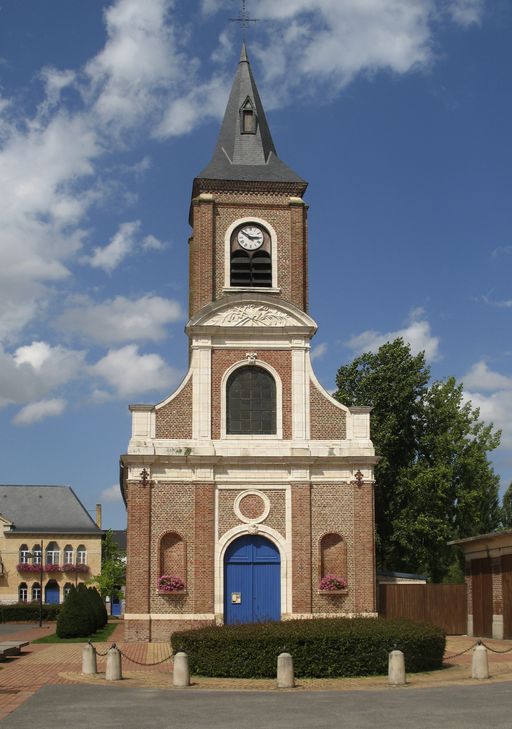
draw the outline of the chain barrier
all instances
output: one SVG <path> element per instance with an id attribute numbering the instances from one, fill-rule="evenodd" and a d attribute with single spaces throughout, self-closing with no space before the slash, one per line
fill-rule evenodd
<path id="1" fill-rule="evenodd" d="M 487 649 L 494 653 L 499 654 L 504 654 L 508 653 L 512 651 L 512 647 L 505 650 L 497 650 L 487 645 L 482 641 L 480 641 L 480 644 L 484 646 Z"/>
<path id="2" fill-rule="evenodd" d="M 139 661 L 133 658 L 128 655 L 115 644 L 117 643 L 112 643 L 111 647 L 104 652 L 103 653 L 97 650 L 91 641 L 87 642 L 95 649 L 97 655 L 103 657 L 107 655 L 110 649 L 114 648 L 118 649 L 120 654 L 129 661 L 137 665 L 151 667 L 160 665 L 164 663 L 172 658 L 172 654 L 159 661 L 151 663 L 147 663 Z"/>
<path id="3" fill-rule="evenodd" d="M 458 657 L 468 652 L 474 648 L 480 645 L 484 646 L 488 650 L 496 654 L 504 654 L 508 653 L 512 651 L 512 647 L 504 650 L 498 650 L 488 645 L 481 640 L 478 640 L 472 645 L 468 648 L 458 653 L 451 655 L 447 656 L 443 656 L 443 659 L 448 660 Z"/>
<path id="4" fill-rule="evenodd" d="M 443 656 L 443 660 L 449 660 L 460 656 L 468 652 L 478 645 L 478 642 L 472 645 L 466 649 L 458 653 L 446 656 L 446 655 Z"/>

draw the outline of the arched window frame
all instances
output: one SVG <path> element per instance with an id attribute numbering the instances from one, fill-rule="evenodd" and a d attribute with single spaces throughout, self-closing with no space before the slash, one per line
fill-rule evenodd
<path id="1" fill-rule="evenodd" d="M 42 550 L 41 545 L 42 544 L 38 543 L 33 546 L 32 550 L 33 558 L 33 564 L 41 565 L 42 555 Z"/>
<path id="2" fill-rule="evenodd" d="M 60 551 L 58 543 L 53 541 L 46 546 L 45 564 L 50 565 L 58 565 L 60 562 Z"/>
<path id="3" fill-rule="evenodd" d="M 328 538 L 334 536 L 339 539 L 340 548 L 337 557 L 338 564 L 334 568 L 333 572 L 336 577 L 342 577 L 348 580 L 348 554 L 346 537 L 342 533 L 334 531 L 324 532 L 318 542 L 318 578 L 319 580 L 326 575 L 329 569 L 325 564 L 325 543 Z"/>
<path id="4" fill-rule="evenodd" d="M 239 361 L 226 370 L 223 376 L 221 384 L 221 438 L 235 440 L 246 440 L 262 439 L 277 440 L 282 439 L 283 435 L 282 392 L 282 381 L 277 371 L 270 365 L 258 359 L 249 364 L 247 360 Z M 250 367 L 256 366 L 269 372 L 274 379 L 276 387 L 276 434 L 227 434 L 227 382 L 232 373 L 243 367 Z"/>
<path id="5" fill-rule="evenodd" d="M 278 287 L 277 252 L 277 235 L 275 229 L 265 220 L 252 216 L 238 219 L 231 224 L 228 228 L 225 235 L 224 250 L 224 258 L 225 262 L 224 273 L 224 291 L 236 292 L 239 293 L 243 291 L 257 291 L 277 293 L 281 291 Z M 267 230 L 270 236 L 271 244 L 272 287 L 231 287 L 231 239 L 234 229 L 242 225 L 251 223 L 259 225 Z"/>
<path id="6" fill-rule="evenodd" d="M 77 548 L 76 557 L 76 563 L 77 565 L 81 564 L 86 565 L 87 563 L 87 551 L 84 545 L 80 544 Z"/>
<path id="7" fill-rule="evenodd" d="M 73 586 L 73 584 L 69 582 L 66 582 L 63 587 L 63 600 L 67 599 L 66 598 Z"/>
<path id="8" fill-rule="evenodd" d="M 171 576 L 179 576 L 187 586 L 187 543 L 180 532 L 171 529 L 161 534 L 158 544 L 158 554 L 159 576 L 164 575 L 166 571 L 164 549 L 164 544 L 167 537 L 176 537 L 175 544 L 182 544 L 182 558 L 181 563 L 174 571 L 177 573 Z"/>
<path id="9" fill-rule="evenodd" d="M 18 587 L 18 598 L 19 602 L 27 602 L 28 600 L 28 587 L 26 582 L 21 582 Z"/>
<path id="10" fill-rule="evenodd" d="M 64 564 L 74 564 L 74 550 L 72 545 L 68 544 L 67 544 L 64 549 L 63 553 L 64 557 Z"/>
<path id="11" fill-rule="evenodd" d="M 21 544 L 19 550 L 19 563 L 22 564 L 27 564 L 30 562 L 32 555 L 29 549 L 27 544 Z"/>
<path id="12" fill-rule="evenodd" d="M 41 590 L 41 586 L 39 582 L 36 582 L 32 584 L 31 593 L 31 600 L 34 601 L 39 601 L 40 597 Z"/>

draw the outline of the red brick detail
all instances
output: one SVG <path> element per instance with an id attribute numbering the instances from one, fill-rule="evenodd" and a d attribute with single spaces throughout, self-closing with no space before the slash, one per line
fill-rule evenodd
<path id="1" fill-rule="evenodd" d="M 198 629 L 214 625 L 214 621 L 200 620 L 159 620 L 161 619 L 152 621 L 151 628 L 152 640 L 156 642 L 164 642 L 168 643 L 173 633 L 186 630 Z"/>
<path id="2" fill-rule="evenodd" d="M 231 529 L 238 526 L 242 523 L 238 518 L 234 512 L 234 503 L 236 499 L 244 490 L 219 489 L 218 506 L 219 510 L 218 519 L 219 538 Z M 285 490 L 266 490 L 262 488 L 270 502 L 270 511 L 268 516 L 262 523 L 274 529 L 284 537 L 286 537 L 286 515 Z"/>
<path id="3" fill-rule="evenodd" d="M 151 635 L 151 630 L 150 620 L 124 620 L 124 640 L 127 642 L 147 642 L 153 639 Z"/>
<path id="4" fill-rule="evenodd" d="M 151 506 L 152 490 L 150 485 L 143 486 L 136 482 L 127 482 L 127 507 L 128 513 L 127 536 L 127 563 L 126 586 L 126 613 L 145 614 L 149 612 L 150 576 L 150 569 L 149 564 L 151 549 L 150 540 Z"/>
<path id="5" fill-rule="evenodd" d="M 214 613 L 214 529 L 215 507 L 215 484 L 201 484 L 195 485 L 194 530 L 195 547 L 194 564 L 194 613 Z"/>
<path id="6" fill-rule="evenodd" d="M 262 498 L 258 495 L 254 494 L 247 495 L 240 501 L 239 506 L 240 513 L 246 518 L 252 520 L 258 519 L 263 513 L 265 509 L 265 505 Z"/>
<path id="7" fill-rule="evenodd" d="M 245 360 L 247 348 L 243 350 L 225 349 L 212 349 L 212 436 L 213 440 L 220 439 L 221 429 L 220 425 L 221 415 L 221 387 L 222 379 L 227 369 L 236 363 Z M 292 417 L 291 382 L 291 351 L 277 350 L 260 350 L 258 354 L 258 359 L 274 368 L 280 376 L 282 383 L 283 439 L 288 441 L 292 436 L 291 421 Z"/>
<path id="8" fill-rule="evenodd" d="M 161 439 L 192 439 L 192 404 L 193 382 L 191 377 L 180 393 L 168 403 L 162 407 L 157 409 L 155 414 L 156 424 L 156 438 Z"/>
<path id="9" fill-rule="evenodd" d="M 186 583 L 187 570 L 186 547 L 186 543 L 178 533 L 174 532 L 168 532 L 161 537 L 160 544 L 160 575 L 179 576 Z"/>
<path id="10" fill-rule="evenodd" d="M 215 273 L 214 245 L 215 231 L 215 213 L 213 201 L 209 200 L 194 200 L 192 204 L 193 218 L 193 235 L 190 241 L 190 273 L 189 308 L 191 316 L 204 306 L 213 301 L 213 289 Z"/>
<path id="11" fill-rule="evenodd" d="M 307 210 L 306 206 L 300 204 L 291 206 L 291 253 L 290 257 L 291 289 L 291 300 L 301 309 L 307 311 L 307 236 L 306 226 Z"/>
<path id="12" fill-rule="evenodd" d="M 346 543 L 340 534 L 331 532 L 324 535 L 320 541 L 319 554 L 320 552 L 320 577 L 331 575 L 347 579 L 347 548 Z"/>
<path id="13" fill-rule="evenodd" d="M 328 400 L 322 392 L 311 381 L 310 394 L 310 436 L 312 440 L 342 440 L 346 439 L 346 413 L 341 410 Z"/>
<path id="14" fill-rule="evenodd" d="M 311 531 L 311 486 L 308 482 L 303 484 L 293 484 L 291 497 L 292 507 L 292 611 L 296 613 L 310 613 L 312 606 L 312 554 Z"/>
<path id="15" fill-rule="evenodd" d="M 364 612 L 376 612 L 376 588 L 375 555 L 374 534 L 375 530 L 374 515 L 374 501 L 373 484 L 366 483 L 359 487 L 354 485 L 354 556 L 356 580 L 355 587 L 355 611 L 359 613 Z"/>

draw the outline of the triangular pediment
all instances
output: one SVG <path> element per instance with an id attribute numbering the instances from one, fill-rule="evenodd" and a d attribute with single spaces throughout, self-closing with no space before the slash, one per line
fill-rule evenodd
<path id="1" fill-rule="evenodd" d="M 287 302 L 273 300 L 269 297 L 264 299 L 261 297 L 255 298 L 245 294 L 230 296 L 229 300 L 221 299 L 205 307 L 194 316 L 187 325 L 187 329 L 201 327 L 246 328 L 296 328 L 305 329 L 313 333 L 317 328 L 315 321 L 295 306 Z"/>

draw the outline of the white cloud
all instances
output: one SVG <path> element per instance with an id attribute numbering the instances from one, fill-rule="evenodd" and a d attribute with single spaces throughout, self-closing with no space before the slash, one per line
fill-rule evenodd
<path id="1" fill-rule="evenodd" d="M 105 247 L 96 247 L 91 256 L 84 256 L 82 260 L 93 267 L 102 268 L 105 272 L 110 273 L 122 262 L 122 260 L 132 252 L 136 245 L 136 237 L 140 230 L 141 224 L 140 220 L 131 222 L 122 223 L 116 233 Z"/>
<path id="2" fill-rule="evenodd" d="M 103 379 L 109 386 L 113 388 L 119 397 L 123 397 L 137 395 L 152 391 L 167 391 L 180 380 L 180 374 L 176 369 L 169 367 L 158 354 L 140 354 L 137 345 L 128 345 L 119 349 L 111 350 L 103 358 L 90 368 L 91 373 Z"/>
<path id="3" fill-rule="evenodd" d="M 96 304 L 87 299 L 79 299 L 77 305 L 65 310 L 57 320 L 57 326 L 66 331 L 98 343 L 107 345 L 129 341 L 159 341 L 167 336 L 166 325 L 177 322 L 185 316 L 178 301 L 147 295 L 136 299 L 131 299 L 121 296 Z"/>
<path id="4" fill-rule="evenodd" d="M 100 500 L 107 502 L 122 502 L 122 496 L 119 484 L 115 484 L 110 487 L 103 490 L 100 495 Z"/>
<path id="5" fill-rule="evenodd" d="M 50 399 L 31 403 L 20 410 L 15 416 L 12 421 L 15 425 L 30 425 L 50 417 L 60 416 L 65 410 L 67 404 L 65 400 L 61 399 Z"/>
<path id="6" fill-rule="evenodd" d="M 43 398 L 54 389 L 65 385 L 78 377 L 81 373 L 85 356 L 85 352 L 67 349 L 61 346 L 52 347 L 44 342 L 33 342 L 32 344 L 18 348 L 12 355 L 0 348 L 0 407 L 9 404 L 21 404 Z"/>
<path id="7" fill-rule="evenodd" d="M 310 358 L 311 356 L 311 360 L 319 359 L 323 357 L 327 351 L 328 347 L 327 343 L 320 343 L 312 348 Z"/>
<path id="8" fill-rule="evenodd" d="M 422 309 L 416 309 L 410 314 L 408 325 L 399 330 L 382 333 L 372 330 L 367 330 L 347 341 L 346 345 L 358 354 L 367 351 L 376 351 L 382 345 L 399 337 L 403 338 L 410 345 L 413 355 L 424 350 L 427 361 L 435 361 L 440 358 L 439 349 L 440 338 L 432 335 L 431 327 Z"/>
<path id="9" fill-rule="evenodd" d="M 448 7 L 448 9 L 454 21 L 463 26 L 468 26 L 480 22 L 483 15 L 485 0 L 450 0 Z"/>
<path id="10" fill-rule="evenodd" d="M 480 415 L 483 420 L 494 423 L 495 427 L 502 430 L 502 448 L 512 448 L 512 421 L 510 417 L 512 410 L 512 377 L 504 375 L 490 369 L 485 361 L 481 360 L 473 365 L 469 372 L 463 378 L 465 389 L 464 395 L 467 400 L 471 400 L 474 406 L 480 408 Z"/>
<path id="11" fill-rule="evenodd" d="M 145 250 L 155 250 L 159 251 L 166 248 L 166 243 L 165 243 L 154 236 L 150 234 L 145 237 L 142 242 L 142 248 Z"/>

